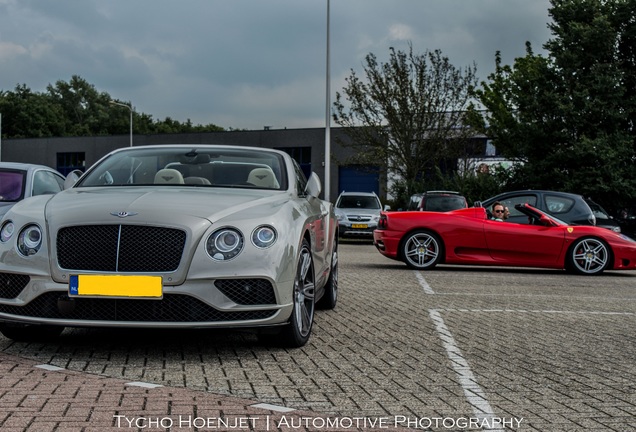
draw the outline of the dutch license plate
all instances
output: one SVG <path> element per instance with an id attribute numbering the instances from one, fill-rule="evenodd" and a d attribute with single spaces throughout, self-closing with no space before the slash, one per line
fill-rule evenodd
<path id="1" fill-rule="evenodd" d="M 161 276 L 133 275 L 71 275 L 69 285 L 69 295 L 80 297 L 84 296 L 91 297 L 123 297 L 146 298 L 161 298 L 163 286 Z"/>
<path id="2" fill-rule="evenodd" d="M 352 224 L 352 228 L 356 229 L 364 229 L 368 228 L 368 224 Z"/>

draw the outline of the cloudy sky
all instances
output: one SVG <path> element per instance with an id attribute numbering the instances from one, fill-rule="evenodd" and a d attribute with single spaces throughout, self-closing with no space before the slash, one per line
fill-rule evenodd
<path id="1" fill-rule="evenodd" d="M 120 100 L 132 102 L 135 109 L 161 120 L 168 116 L 176 120 L 244 129 L 325 127 L 327 0 L 0 0 L 0 90 L 14 90 L 17 84 L 26 84 L 33 92 L 44 92 L 47 85 L 78 75 L 100 90 Z M 406 51 L 410 41 L 416 53 L 439 49 L 458 68 L 476 63 L 478 75 L 483 79 L 493 70 L 495 51 L 501 51 L 504 64 L 511 64 L 515 58 L 524 55 L 526 41 L 530 41 L 537 54 L 549 37 L 549 0 L 330 0 L 330 22 L 331 94 L 341 90 L 352 69 L 361 73 L 365 55 L 373 52 L 381 63 L 388 59 L 390 47 Z"/>

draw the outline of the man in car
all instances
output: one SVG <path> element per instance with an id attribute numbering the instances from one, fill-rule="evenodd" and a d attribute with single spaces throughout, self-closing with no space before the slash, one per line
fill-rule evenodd
<path id="1" fill-rule="evenodd" d="M 492 208 L 492 215 L 491 220 L 499 221 L 503 221 L 504 219 L 504 205 L 500 202 L 496 201 L 498 202 L 493 203 Z"/>

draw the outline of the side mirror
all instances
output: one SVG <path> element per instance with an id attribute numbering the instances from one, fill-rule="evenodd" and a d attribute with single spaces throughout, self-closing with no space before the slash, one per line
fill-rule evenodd
<path id="1" fill-rule="evenodd" d="M 474 201 L 474 202 L 473 206 L 476 207 L 483 207 L 482 202 L 478 200 L 479 201 Z"/>
<path id="2" fill-rule="evenodd" d="M 80 170 L 72 170 L 67 176 L 64 182 L 64 190 L 71 188 L 79 179 L 83 174 L 84 173 Z"/>
<path id="3" fill-rule="evenodd" d="M 390 205 L 384 205 L 383 211 L 387 211 L 391 210 L 391 209 Z"/>
<path id="4" fill-rule="evenodd" d="M 318 176 L 315 172 L 312 172 L 308 180 L 307 184 L 305 188 L 305 193 L 310 196 L 315 197 L 319 197 L 321 190 L 321 182 Z"/>

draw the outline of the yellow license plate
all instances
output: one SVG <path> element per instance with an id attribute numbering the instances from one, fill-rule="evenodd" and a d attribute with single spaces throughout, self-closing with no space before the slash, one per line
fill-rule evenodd
<path id="1" fill-rule="evenodd" d="M 161 276 L 133 275 L 70 275 L 69 295 L 74 296 L 103 297 L 161 298 L 163 286 Z"/>
<path id="2" fill-rule="evenodd" d="M 366 224 L 352 224 L 352 228 L 356 229 L 356 228 L 360 229 L 364 229 L 368 228 L 368 225 Z"/>

